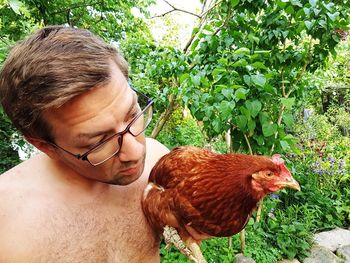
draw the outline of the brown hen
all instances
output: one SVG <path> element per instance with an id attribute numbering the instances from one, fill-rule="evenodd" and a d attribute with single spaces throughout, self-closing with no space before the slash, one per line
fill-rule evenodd
<path id="1" fill-rule="evenodd" d="M 148 185 L 145 190 L 142 202 L 144 212 L 151 226 L 159 235 L 163 234 L 167 244 L 173 243 L 181 252 L 195 262 L 206 262 L 200 251 L 199 245 L 202 240 L 214 237 L 222 237 L 231 236 L 239 232 L 244 228 L 257 204 L 266 195 L 286 187 L 300 190 L 300 186 L 291 175 L 278 154 L 271 157 L 237 154 L 218 154 L 202 149 L 190 146 L 182 146 L 174 149 L 168 154 L 162 157 L 154 167 L 151 172 Z"/>

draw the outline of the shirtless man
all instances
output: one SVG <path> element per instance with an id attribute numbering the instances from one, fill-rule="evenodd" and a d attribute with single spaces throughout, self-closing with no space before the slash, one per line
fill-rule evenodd
<path id="1" fill-rule="evenodd" d="M 168 152 L 167 148 L 155 140 L 145 138 L 144 131 L 150 121 L 152 101 L 143 95 L 133 90 L 128 83 L 128 64 L 115 49 L 85 30 L 62 27 L 45 27 L 13 48 L 0 73 L 0 97 L 3 108 L 19 131 L 23 133 L 27 140 L 42 152 L 0 176 L 0 263 L 63 262 L 92 262 L 116 262 L 120 263 L 159 262 L 159 241 L 148 226 L 142 212 L 140 201 L 151 168 L 159 158 Z"/>

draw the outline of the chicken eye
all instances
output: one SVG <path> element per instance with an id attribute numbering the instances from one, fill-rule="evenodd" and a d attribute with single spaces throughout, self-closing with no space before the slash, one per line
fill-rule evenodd
<path id="1" fill-rule="evenodd" d="M 269 177 L 270 177 L 274 174 L 272 172 L 268 172 L 265 174 Z"/>

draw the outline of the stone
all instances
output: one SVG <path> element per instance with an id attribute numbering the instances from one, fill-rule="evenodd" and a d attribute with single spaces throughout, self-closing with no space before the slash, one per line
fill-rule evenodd
<path id="1" fill-rule="evenodd" d="M 345 260 L 345 262 L 350 262 L 350 245 L 345 245 L 347 246 L 343 246 L 339 248 L 336 252 L 337 255 L 341 258 Z"/>
<path id="2" fill-rule="evenodd" d="M 288 260 L 289 259 L 284 259 L 275 263 L 299 263 L 301 262 L 296 259 Z"/>
<path id="3" fill-rule="evenodd" d="M 319 233 L 314 236 L 314 241 L 316 245 L 322 246 L 334 252 L 339 248 L 342 246 L 350 245 L 350 230 L 342 229 L 335 229 L 333 230 Z"/>
<path id="4" fill-rule="evenodd" d="M 244 256 L 243 254 L 237 254 L 235 260 L 234 259 L 233 263 L 256 263 L 255 260 L 252 259 L 252 258 Z"/>
<path id="5" fill-rule="evenodd" d="M 315 245 L 311 248 L 310 255 L 307 259 L 306 257 L 303 262 L 306 263 L 339 263 L 343 262 L 343 261 L 328 249 L 324 247 Z"/>

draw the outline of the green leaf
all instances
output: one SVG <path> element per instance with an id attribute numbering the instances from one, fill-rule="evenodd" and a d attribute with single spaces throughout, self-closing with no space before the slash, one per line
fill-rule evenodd
<path id="1" fill-rule="evenodd" d="M 183 74 L 182 74 L 179 79 L 180 79 L 180 84 L 181 84 L 186 80 L 189 78 L 189 74 L 187 73 Z"/>
<path id="2" fill-rule="evenodd" d="M 196 35 L 199 31 L 199 28 L 198 27 L 194 27 L 192 31 L 192 35 Z"/>
<path id="3" fill-rule="evenodd" d="M 241 115 L 237 117 L 236 120 L 237 125 L 241 131 L 244 131 L 247 123 L 247 118 L 243 115 Z"/>
<path id="4" fill-rule="evenodd" d="M 228 99 L 232 99 L 233 94 L 233 90 L 231 89 L 226 88 L 222 90 L 221 93 Z"/>
<path id="5" fill-rule="evenodd" d="M 303 7 L 302 3 L 298 0 L 291 0 L 291 4 L 295 6 Z"/>
<path id="6" fill-rule="evenodd" d="M 260 111 L 262 107 L 262 106 L 261 102 L 257 100 L 251 101 L 249 101 L 249 100 L 245 102 L 245 104 L 247 108 L 250 112 L 251 115 L 254 119 L 257 116 Z"/>
<path id="7" fill-rule="evenodd" d="M 273 86 L 268 84 L 264 86 L 264 90 L 269 93 L 273 94 L 277 94 L 277 89 Z"/>
<path id="8" fill-rule="evenodd" d="M 270 54 L 271 52 L 271 50 L 256 50 L 255 49 L 254 54 Z"/>
<path id="9" fill-rule="evenodd" d="M 285 151 L 289 149 L 289 145 L 288 142 L 287 142 L 283 140 L 282 141 L 281 139 L 280 144 L 283 150 L 285 150 Z"/>
<path id="10" fill-rule="evenodd" d="M 243 88 L 239 88 L 235 93 L 235 96 L 238 100 L 237 101 L 240 99 L 244 99 L 244 100 L 246 99 L 246 95 L 248 92 L 247 90 Z"/>
<path id="11" fill-rule="evenodd" d="M 205 30 L 209 31 L 210 32 L 214 32 L 214 30 L 212 26 L 213 25 L 207 24 L 202 28 Z"/>
<path id="12" fill-rule="evenodd" d="M 243 55 L 244 54 L 248 55 L 250 54 L 250 50 L 247 48 L 243 47 L 241 48 L 240 48 L 234 51 L 233 54 L 239 55 Z"/>
<path id="13" fill-rule="evenodd" d="M 228 59 L 226 58 L 222 58 L 218 60 L 218 63 L 225 65 L 229 64 L 228 63 Z"/>
<path id="14" fill-rule="evenodd" d="M 322 3 L 327 10 L 331 12 L 333 8 L 334 4 L 335 3 L 331 2 L 327 4 L 326 3 Z"/>
<path id="15" fill-rule="evenodd" d="M 255 62 L 251 65 L 255 68 L 262 69 L 267 69 L 267 67 L 263 64 L 265 63 L 259 62 Z"/>
<path id="16" fill-rule="evenodd" d="M 196 76 L 191 76 L 191 80 L 194 86 L 199 86 L 200 85 L 201 77 L 200 75 L 194 75 Z"/>
<path id="17" fill-rule="evenodd" d="M 263 144 L 264 146 L 264 137 L 261 135 L 256 136 L 252 137 L 257 141 L 258 145 L 262 146 Z"/>
<path id="18" fill-rule="evenodd" d="M 229 1 L 231 2 L 231 8 L 232 8 L 239 4 L 240 0 L 233 0 Z"/>
<path id="19" fill-rule="evenodd" d="M 266 123 L 263 123 L 262 127 L 263 135 L 266 137 L 272 136 L 277 130 L 277 125 L 269 122 L 264 122 Z"/>
<path id="20" fill-rule="evenodd" d="M 249 64 L 248 63 L 245 59 L 241 59 L 231 65 L 234 67 L 243 67 Z"/>
<path id="21" fill-rule="evenodd" d="M 327 22 L 324 20 L 322 19 L 318 21 L 318 24 L 322 27 L 326 29 L 327 29 Z"/>
<path id="22" fill-rule="evenodd" d="M 283 120 L 285 124 L 286 124 L 288 128 L 292 128 L 294 123 L 294 119 L 292 114 L 288 113 L 283 115 Z"/>
<path id="23" fill-rule="evenodd" d="M 261 112 L 260 111 L 259 116 L 260 123 L 265 123 L 269 122 L 269 115 L 265 112 Z"/>
<path id="24" fill-rule="evenodd" d="M 250 75 L 244 75 L 243 78 L 244 82 L 249 86 L 253 85 L 252 84 L 252 80 Z"/>
<path id="25" fill-rule="evenodd" d="M 313 11 L 316 16 L 318 16 L 318 14 L 322 11 L 320 9 L 314 8 L 313 7 Z"/>
<path id="26" fill-rule="evenodd" d="M 291 98 L 285 99 L 287 98 L 281 98 L 282 105 L 283 104 L 286 108 L 286 109 L 290 110 L 293 105 L 295 101 L 295 98 Z"/>
<path id="27" fill-rule="evenodd" d="M 317 0 L 309 0 L 309 4 L 310 3 L 312 7 L 315 7 L 317 3 Z"/>
<path id="28" fill-rule="evenodd" d="M 248 119 L 252 118 L 251 117 L 251 113 L 250 112 L 246 107 L 242 106 L 239 108 L 242 114 Z"/>
<path id="29" fill-rule="evenodd" d="M 225 68 L 215 68 L 212 73 L 212 74 L 214 77 L 218 75 L 227 71 Z"/>
<path id="30" fill-rule="evenodd" d="M 20 10 L 23 5 L 23 3 L 18 0 L 8 0 L 8 2 L 11 8 L 15 13 L 19 15 L 21 14 Z"/>
<path id="31" fill-rule="evenodd" d="M 310 15 L 310 8 L 304 7 L 303 10 L 305 15 L 308 16 Z"/>
<path id="32" fill-rule="evenodd" d="M 220 116 L 224 118 L 224 119 L 228 119 L 231 115 L 232 117 L 232 109 L 234 108 L 235 104 L 234 102 L 222 101 L 219 105 Z"/>
<path id="33" fill-rule="evenodd" d="M 256 124 L 254 120 L 250 118 L 248 120 L 248 131 L 249 129 L 250 133 L 253 133 L 256 127 Z"/>
<path id="34" fill-rule="evenodd" d="M 284 135 L 283 140 L 284 140 L 288 142 L 290 144 L 294 143 L 298 141 L 298 139 L 293 136 L 294 135 L 289 134 L 285 136 Z"/>
<path id="35" fill-rule="evenodd" d="M 252 75 L 251 78 L 252 82 L 256 85 L 262 87 L 266 84 L 266 79 L 264 75 L 260 74 L 256 75 Z"/>
<path id="36" fill-rule="evenodd" d="M 248 38 L 250 41 L 250 42 L 254 43 L 254 42 L 258 44 L 260 41 L 260 39 L 252 34 L 250 34 L 249 33 Z"/>
<path id="37" fill-rule="evenodd" d="M 220 120 L 218 119 L 214 119 L 212 123 L 214 131 L 218 134 L 221 133 L 221 127 L 222 125 Z"/>
<path id="38" fill-rule="evenodd" d="M 244 88 L 244 86 L 242 85 L 231 85 L 230 87 L 233 89 Z"/>
<path id="39" fill-rule="evenodd" d="M 334 22 L 337 18 L 339 16 L 339 12 L 331 13 L 327 12 L 328 17 Z"/>
<path id="40" fill-rule="evenodd" d="M 294 10 L 293 6 L 289 5 L 285 10 L 286 13 L 289 14 L 294 14 L 295 11 Z"/>
<path id="41" fill-rule="evenodd" d="M 310 30 L 311 30 L 311 29 L 313 26 L 315 22 L 313 21 L 306 21 L 304 22 L 307 29 Z"/>
<path id="42" fill-rule="evenodd" d="M 284 9 L 286 5 L 285 1 L 277 0 L 277 4 L 279 8 Z"/>

